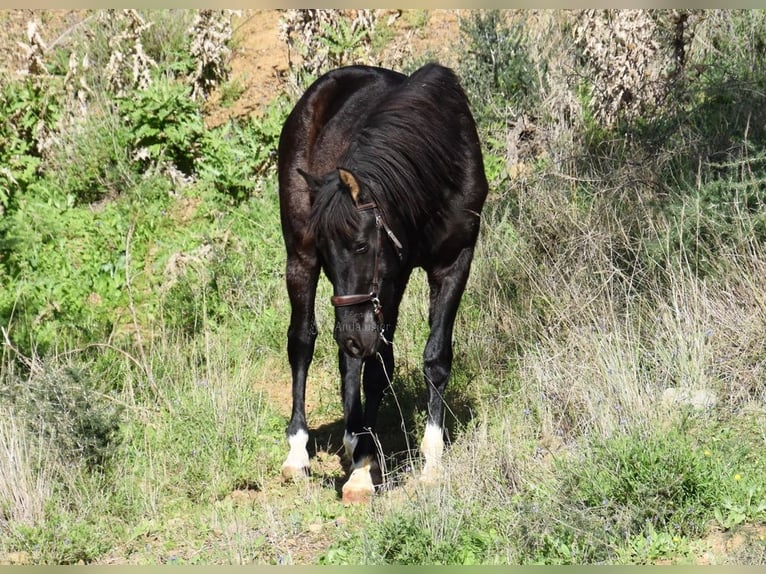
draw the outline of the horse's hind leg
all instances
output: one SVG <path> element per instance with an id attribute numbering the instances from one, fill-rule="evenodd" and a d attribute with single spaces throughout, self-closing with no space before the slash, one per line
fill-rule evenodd
<path id="1" fill-rule="evenodd" d="M 307 264 L 304 260 L 294 257 L 288 257 L 286 272 L 287 287 L 291 305 L 291 318 L 288 333 L 288 357 L 292 373 L 292 412 L 287 431 L 287 436 L 290 449 L 281 471 L 284 479 L 290 479 L 307 476 L 309 472 L 309 457 L 307 449 L 308 433 L 305 412 L 305 394 L 306 382 L 309 366 L 312 360 L 317 332 L 314 314 L 315 295 L 319 272 L 318 265 Z"/>
<path id="2" fill-rule="evenodd" d="M 473 248 L 464 248 L 453 263 L 446 267 L 429 271 L 430 298 L 429 319 L 430 333 L 424 352 L 424 376 L 428 391 L 428 409 L 426 426 L 420 448 L 425 461 L 421 477 L 423 481 L 429 482 L 437 480 L 441 473 L 441 462 L 444 445 L 443 436 L 444 414 L 444 395 L 451 372 L 453 355 L 452 342 L 453 328 L 457 312 L 467 281 L 473 256 Z"/>

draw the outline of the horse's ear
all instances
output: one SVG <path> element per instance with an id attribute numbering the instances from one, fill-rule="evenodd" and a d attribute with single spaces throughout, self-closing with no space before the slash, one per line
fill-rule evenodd
<path id="1" fill-rule="evenodd" d="M 340 179 L 343 183 L 348 189 L 350 193 L 355 204 L 359 203 L 358 202 L 359 190 L 359 185 L 356 179 L 353 174 L 349 171 L 342 168 L 338 168 L 338 174 Z"/>
<path id="2" fill-rule="evenodd" d="M 321 180 L 317 177 L 308 173 L 300 168 L 296 168 L 296 170 L 304 179 L 312 192 L 321 187 Z"/>

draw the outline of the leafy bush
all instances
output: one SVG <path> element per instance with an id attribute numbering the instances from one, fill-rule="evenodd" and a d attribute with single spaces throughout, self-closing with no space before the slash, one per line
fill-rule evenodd
<path id="1" fill-rule="evenodd" d="M 496 561 L 500 540 L 496 531 L 490 526 L 485 526 L 477 508 L 475 513 L 460 519 L 455 515 L 435 517 L 431 521 L 421 513 L 392 514 L 384 516 L 381 521 L 370 523 L 361 540 L 352 537 L 333 545 L 319 559 L 319 564 L 388 564 L 411 565 L 467 565 L 486 564 Z M 435 512 L 445 512 L 434 507 L 429 510 Z"/>
<path id="2" fill-rule="evenodd" d="M 622 563 L 651 563 L 669 558 L 687 560 L 694 556 L 688 542 L 705 535 L 711 527 L 730 528 L 748 521 L 759 522 L 766 512 L 766 495 L 762 484 L 755 485 L 764 467 L 756 454 L 764 445 L 757 429 L 760 417 L 740 414 L 733 419 L 715 421 L 701 415 L 682 418 L 661 430 L 620 433 L 606 439 L 585 441 L 581 452 L 570 451 L 556 456 L 551 467 L 554 474 L 538 485 L 530 484 L 513 496 L 510 512 L 517 512 L 522 518 L 511 525 L 509 534 L 520 563 L 551 564 Z"/>
<path id="3" fill-rule="evenodd" d="M 166 162 L 188 177 L 195 172 L 195 164 L 201 154 L 201 148 L 204 132 L 204 126 L 198 104 L 191 99 L 188 86 L 172 80 L 158 80 L 145 90 L 138 90 L 118 99 L 119 109 L 131 133 L 131 145 L 133 157 L 144 165 L 145 169 L 156 168 Z"/>
<path id="4" fill-rule="evenodd" d="M 61 108 L 55 82 L 47 83 L 40 82 L 36 77 L 20 81 L 3 81 L 0 85 L 0 217 L 11 208 L 11 203 L 16 195 L 25 191 L 39 176 L 43 152 L 49 136 L 60 116 Z"/>
<path id="5" fill-rule="evenodd" d="M 710 508 L 717 497 L 718 481 L 716 470 L 699 450 L 695 448 L 683 434 L 676 430 L 664 434 L 647 436 L 621 435 L 594 445 L 587 457 L 591 460 L 581 467 L 584 472 L 570 475 L 574 482 L 566 486 L 565 496 L 571 496 L 572 501 L 610 521 L 611 529 L 625 536 L 646 531 L 650 524 L 653 529 L 671 531 L 685 535 L 698 535 L 703 531 Z"/>
<path id="6" fill-rule="evenodd" d="M 48 177 L 56 182 L 62 193 L 69 197 L 74 206 L 92 204 L 117 197 L 135 187 L 139 169 L 130 156 L 130 146 L 131 130 L 123 122 L 110 102 L 104 102 L 99 106 L 94 105 L 86 116 L 61 128 L 47 155 L 44 167 Z"/>
<path id="7" fill-rule="evenodd" d="M 120 406 L 110 401 L 103 386 L 96 383 L 92 374 L 86 371 L 84 366 L 65 367 L 53 362 L 37 363 L 33 373 L 25 378 L 11 378 L 0 380 L 0 400 L 12 406 L 16 412 L 21 414 L 29 427 L 30 435 L 53 448 L 64 473 L 82 463 L 92 469 L 103 470 L 110 462 L 120 444 L 118 432 L 122 411 Z"/>
<path id="8" fill-rule="evenodd" d="M 756 63 L 766 52 L 762 38 L 766 30 L 766 18 L 763 13 L 752 14 L 740 11 L 715 11 L 706 13 L 688 12 L 680 22 L 695 21 L 684 33 L 682 58 L 671 75 L 674 79 L 662 104 L 629 116 L 621 115 L 614 125 L 607 125 L 588 112 L 591 107 L 588 101 L 583 101 L 582 154 L 577 154 L 577 173 L 600 182 L 593 189 L 636 187 L 638 181 L 643 192 L 620 196 L 630 208 L 621 210 L 620 217 L 630 235 L 631 244 L 624 255 L 634 268 L 643 266 L 641 249 L 644 239 L 654 239 L 640 232 L 652 221 L 656 240 L 671 246 L 667 259 L 687 258 L 697 273 L 706 274 L 712 270 L 705 260 L 715 259 L 721 246 L 737 245 L 746 237 L 762 242 L 766 239 L 761 214 L 764 203 L 762 182 L 766 176 L 764 157 L 766 150 L 766 75 Z M 661 37 L 658 42 L 673 42 L 672 37 Z M 656 251 L 648 254 L 655 259 Z"/>
<path id="9" fill-rule="evenodd" d="M 94 516 L 77 516 L 49 507 L 43 524 L 23 525 L 16 528 L 14 546 L 28 552 L 37 564 L 62 565 L 89 564 L 109 550 L 120 530 L 119 525 L 109 524 L 108 520 L 101 520 Z"/>
<path id="10" fill-rule="evenodd" d="M 377 23 L 377 14 L 375 10 L 333 10 L 311 9 L 289 9 L 284 11 L 280 19 L 280 38 L 286 42 L 288 50 L 288 65 L 290 69 L 293 89 L 299 93 L 321 74 L 339 66 L 354 64 L 375 63 L 371 61 L 372 36 Z M 292 51 L 293 47 L 297 53 L 296 63 L 293 60 Z"/>
<path id="11" fill-rule="evenodd" d="M 198 164 L 200 179 L 211 184 L 219 192 L 239 203 L 252 194 L 258 180 L 273 174 L 276 164 L 277 147 L 282 126 L 289 110 L 287 103 L 283 98 L 275 98 L 260 118 L 251 118 L 231 121 L 215 129 L 206 131 L 203 144 L 203 151 Z"/>
<path id="12" fill-rule="evenodd" d="M 506 120 L 508 115 L 533 110 L 538 100 L 541 87 L 532 61 L 527 49 L 529 41 L 523 21 L 509 22 L 502 10 L 474 11 L 460 23 L 461 40 L 465 43 L 464 55 L 460 61 L 460 71 L 462 82 L 472 101 L 474 110 L 480 122 Z"/>
<path id="13" fill-rule="evenodd" d="M 562 479 L 562 489 L 558 494 L 573 511 L 581 512 L 601 524 L 614 542 L 665 533 L 678 538 L 692 538 L 705 534 L 714 516 L 724 528 L 745 520 L 759 520 L 766 512 L 766 491 L 753 481 L 764 470 L 755 453 L 762 445 L 753 426 L 755 419 L 745 416 L 736 425 L 739 430 L 714 422 L 690 419 L 661 432 L 621 434 L 593 444 L 577 466 L 568 461 L 558 466 Z"/>
<path id="14" fill-rule="evenodd" d="M 21 343 L 26 352 L 32 352 L 28 345 L 33 341 L 40 354 L 55 340 L 85 334 L 87 338 L 107 335 L 110 323 L 97 325 L 100 301 L 110 301 L 112 305 L 119 300 L 124 277 L 123 229 L 112 207 L 101 214 L 68 206 L 66 196 L 47 182 L 35 184 L 19 203 L 18 209 L 0 221 L 0 228 L 5 239 L 4 269 L 12 281 L 0 295 L 0 315 L 9 326 L 13 322 L 13 339 Z"/>
<path id="15" fill-rule="evenodd" d="M 510 164 L 534 159 L 538 154 L 535 136 L 534 118 L 538 114 L 540 95 L 543 91 L 535 65 L 528 50 L 529 41 L 524 20 L 511 21 L 502 10 L 475 11 L 460 23 L 460 38 L 462 53 L 457 70 L 470 101 L 473 114 L 477 122 L 484 149 L 485 171 L 492 187 L 501 187 L 509 175 Z"/>

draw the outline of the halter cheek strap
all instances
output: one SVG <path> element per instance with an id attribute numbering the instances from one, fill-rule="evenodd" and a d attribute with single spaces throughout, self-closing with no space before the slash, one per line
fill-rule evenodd
<path id="1" fill-rule="evenodd" d="M 366 203 L 357 207 L 358 211 L 374 210 L 377 234 L 373 275 L 369 293 L 333 296 L 331 298 L 332 306 L 339 307 L 352 306 L 371 302 L 378 327 L 380 336 L 384 342 L 391 343 L 384 337 L 384 319 L 382 306 L 378 297 L 379 279 L 379 272 L 382 248 L 382 230 L 384 231 L 396 249 L 399 260 L 403 258 L 403 248 L 401 243 L 383 218 L 375 203 Z"/>

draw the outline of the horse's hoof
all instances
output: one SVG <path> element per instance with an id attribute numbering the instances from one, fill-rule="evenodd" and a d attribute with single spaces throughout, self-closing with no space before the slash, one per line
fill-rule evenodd
<path id="1" fill-rule="evenodd" d="M 282 482 L 293 482 L 307 479 L 310 473 L 308 467 L 301 466 L 297 467 L 284 464 L 281 469 Z"/>
<path id="2" fill-rule="evenodd" d="M 342 502 L 345 506 L 361 504 L 369 502 L 373 494 L 372 488 L 371 490 L 366 489 L 348 488 L 344 484 L 342 495 Z"/>
<path id="3" fill-rule="evenodd" d="M 420 484 L 427 486 L 434 486 L 439 484 L 442 482 L 443 474 L 443 469 L 439 466 L 432 466 L 426 465 L 419 477 Z"/>
<path id="4" fill-rule="evenodd" d="M 368 502 L 371 498 L 374 492 L 374 487 L 369 467 L 362 467 L 354 470 L 345 484 L 342 489 L 342 501 L 344 505 L 358 504 Z"/>

